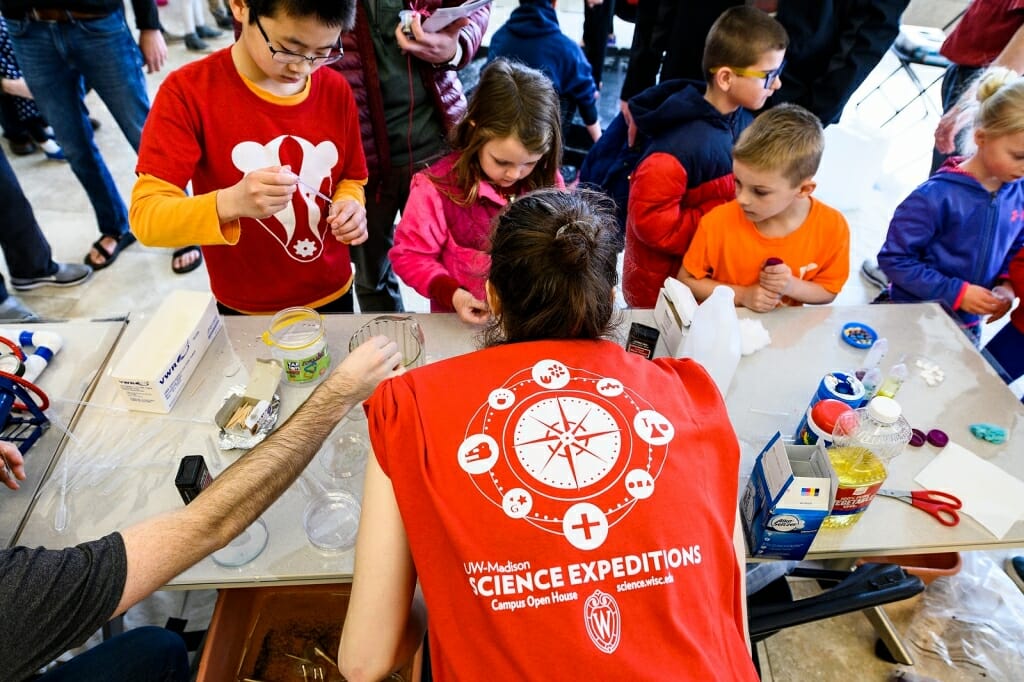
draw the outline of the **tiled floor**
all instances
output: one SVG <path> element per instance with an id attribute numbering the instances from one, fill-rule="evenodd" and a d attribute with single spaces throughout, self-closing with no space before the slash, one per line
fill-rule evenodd
<path id="1" fill-rule="evenodd" d="M 876 292 L 857 275 L 861 260 L 874 256 L 883 239 L 889 217 L 898 201 L 926 176 L 937 109 L 937 87 L 929 93 L 930 108 L 920 99 L 885 127 L 879 127 L 897 105 L 914 94 L 904 73 L 898 73 L 859 107 L 850 104 L 841 124 L 827 129 L 827 151 L 818 179 L 818 196 L 844 211 L 852 232 L 851 277 L 836 304 L 867 303 Z M 41 289 L 23 296 L 24 301 L 47 318 L 98 317 L 127 312 L 144 316 L 175 288 L 207 289 L 205 267 L 183 277 L 171 274 L 169 250 L 134 246 L 123 252 L 117 263 L 81 287 L 58 290 Z M 886 680 L 894 668 L 873 656 L 874 634 L 863 615 L 854 614 L 824 622 L 792 629 L 769 638 L 761 656 L 767 680 Z M 40 155 L 10 158 L 58 260 L 80 261 L 97 235 L 94 216 L 82 190 L 66 164 L 47 160 Z M 135 156 L 103 105 L 91 94 L 88 101 L 91 112 L 103 124 L 96 138 L 125 198 L 129 196 L 134 177 Z M 161 623 L 168 616 L 187 611 L 195 628 L 209 615 L 209 597 L 194 596 L 187 608 L 180 595 L 163 599 L 136 620 Z M 581 34 L 583 0 L 565 0 L 559 6 L 563 31 L 576 38 Z M 850 101 L 857 104 L 875 85 L 896 68 L 895 60 L 888 55 Z M 170 46 L 170 63 L 163 72 L 148 76 L 152 95 L 168 71 L 195 57 L 177 44 Z M 889 609 L 899 629 L 905 629 L 919 610 L 920 598 Z M 942 14 L 917 11 L 913 24 L 938 15 L 937 26 L 958 11 L 959 0 L 942 0 Z M 517 3 L 513 0 L 495 0 L 490 31 L 500 26 Z M 166 26 L 174 32 L 181 28 L 173 7 L 160 9 Z M 427 311 L 426 301 L 406 289 L 406 304 L 411 310 Z M 629 45 L 631 25 L 616 22 L 618 45 Z M 941 668 L 937 673 L 917 668 L 940 679 L 963 679 Z M 211 41 L 217 48 L 229 45 L 228 36 Z M 922 67 L 930 76 L 938 75 L 934 69 Z M 915 2 L 912 12 L 924 3 Z"/>

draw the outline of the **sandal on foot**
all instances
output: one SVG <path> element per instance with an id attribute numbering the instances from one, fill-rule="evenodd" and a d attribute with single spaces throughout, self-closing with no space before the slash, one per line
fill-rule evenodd
<path id="1" fill-rule="evenodd" d="M 186 274 L 195 270 L 203 263 L 203 255 L 199 246 L 192 245 L 175 250 L 172 255 L 172 271 L 176 274 Z M 174 260 L 193 252 L 197 253 L 197 258 L 187 265 L 175 267 Z"/>
<path id="2" fill-rule="evenodd" d="M 102 263 L 96 263 L 90 257 L 91 253 L 85 256 L 84 262 L 94 270 L 101 270 L 112 264 L 117 258 L 120 252 L 135 242 L 137 238 L 130 232 L 126 232 L 120 236 L 113 250 L 109 251 L 105 248 L 102 242 L 102 237 L 92 244 L 92 248 L 96 250 L 104 259 Z"/>

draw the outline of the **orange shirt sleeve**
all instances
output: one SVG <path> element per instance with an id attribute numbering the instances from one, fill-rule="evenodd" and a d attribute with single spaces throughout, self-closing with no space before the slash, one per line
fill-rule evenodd
<path id="1" fill-rule="evenodd" d="M 339 182 L 331 199 L 335 202 L 346 200 L 355 200 L 361 205 L 365 206 L 365 186 L 367 183 L 367 178 L 357 180 L 355 179 L 345 179 Z"/>
<path id="2" fill-rule="evenodd" d="M 216 192 L 190 197 L 178 186 L 152 175 L 140 174 L 133 188 L 129 216 L 131 230 L 144 245 L 160 247 L 181 247 L 195 244 L 204 245 L 236 245 L 240 236 L 240 226 L 237 220 L 226 223 L 220 223 L 216 205 Z"/>

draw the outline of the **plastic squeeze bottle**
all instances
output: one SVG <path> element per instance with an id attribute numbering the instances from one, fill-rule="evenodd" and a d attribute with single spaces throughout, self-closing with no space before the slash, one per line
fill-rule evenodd
<path id="1" fill-rule="evenodd" d="M 689 357 L 701 364 L 715 382 L 721 394 L 726 395 L 741 356 L 741 341 L 739 324 L 734 302 L 735 292 L 728 286 L 717 286 L 706 300 L 698 306 L 683 346 L 681 357 Z"/>

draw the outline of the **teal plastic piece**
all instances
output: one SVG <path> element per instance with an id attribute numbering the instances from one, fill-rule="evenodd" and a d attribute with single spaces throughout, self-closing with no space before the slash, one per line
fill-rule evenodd
<path id="1" fill-rule="evenodd" d="M 1007 433 L 1005 429 L 996 425 L 984 423 L 970 424 L 970 430 L 975 437 L 994 444 L 1000 444 L 1005 442 L 1007 438 Z"/>

